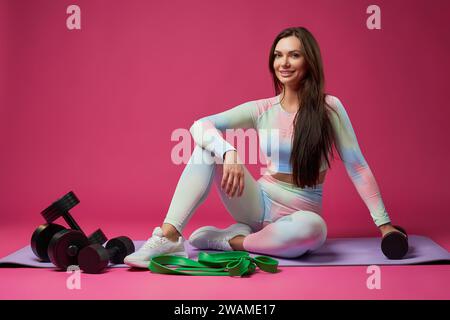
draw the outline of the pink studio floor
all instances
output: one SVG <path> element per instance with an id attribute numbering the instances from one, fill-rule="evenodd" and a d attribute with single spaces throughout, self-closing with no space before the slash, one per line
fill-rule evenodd
<path id="1" fill-rule="evenodd" d="M 253 299 L 257 300 L 274 299 L 407 299 L 450 299 L 450 265 L 408 265 L 406 266 L 381 266 L 381 289 L 368 290 L 366 283 L 368 277 L 367 266 L 287 267 L 280 267 L 281 273 L 271 274 L 259 271 L 247 278 L 238 278 L 222 276 L 178 276 L 154 274 L 147 270 L 137 271 L 125 268 L 109 269 L 106 273 L 95 275 L 81 273 L 81 290 L 68 290 L 66 284 L 69 274 L 51 269 L 25 268 L 0 268 L 0 299 L 174 299 L 196 300 L 207 299 Z M 28 244 L 35 227 L 1 226 L 0 256 L 3 257 Z M 118 236 L 126 229 L 128 235 L 137 240 L 147 239 L 150 231 L 141 224 L 130 225 L 126 228 L 120 223 L 102 227 L 105 233 Z M 450 250 L 450 235 L 438 235 L 429 237 L 446 249 Z M 186 237 L 201 225 L 189 225 L 184 232 Z M 216 226 L 223 227 L 218 222 Z"/>

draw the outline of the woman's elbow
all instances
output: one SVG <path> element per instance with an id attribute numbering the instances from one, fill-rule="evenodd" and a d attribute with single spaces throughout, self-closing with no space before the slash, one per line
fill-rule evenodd
<path id="1" fill-rule="evenodd" d="M 198 124 L 197 123 L 198 120 L 195 120 L 191 125 L 189 129 L 189 132 L 192 134 L 190 135 L 194 135 L 195 130 Z"/>
<path id="2" fill-rule="evenodd" d="M 195 120 L 192 124 L 189 130 L 192 136 L 197 143 L 198 139 L 208 132 L 208 130 L 214 128 L 214 124 L 210 121 L 205 118 L 200 118 L 202 119 Z"/>

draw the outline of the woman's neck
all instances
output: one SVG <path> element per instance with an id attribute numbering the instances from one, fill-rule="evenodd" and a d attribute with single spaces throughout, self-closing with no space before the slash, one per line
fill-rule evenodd
<path id="1" fill-rule="evenodd" d="M 286 110 L 290 112 L 294 112 L 297 111 L 300 103 L 297 95 L 297 91 L 286 89 L 281 92 L 280 101 L 281 101 L 283 106 Z"/>

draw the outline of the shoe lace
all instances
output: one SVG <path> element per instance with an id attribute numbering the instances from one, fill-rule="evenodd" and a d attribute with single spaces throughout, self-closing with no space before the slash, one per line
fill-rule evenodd
<path id="1" fill-rule="evenodd" d="M 166 241 L 166 238 L 164 237 L 152 236 L 146 241 L 142 247 L 144 249 L 150 249 L 154 248 L 158 246 Z"/>

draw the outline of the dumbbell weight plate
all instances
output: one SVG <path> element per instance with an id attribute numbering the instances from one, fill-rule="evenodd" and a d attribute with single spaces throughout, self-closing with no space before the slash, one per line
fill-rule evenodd
<path id="1" fill-rule="evenodd" d="M 52 263 L 57 267 L 61 269 L 67 269 L 68 266 L 73 265 L 78 265 L 78 255 L 81 249 L 89 245 L 88 239 L 81 231 L 73 230 L 66 229 L 55 234 L 52 238 L 49 244 L 48 251 L 48 255 Z"/>
<path id="2" fill-rule="evenodd" d="M 395 228 L 404 233 L 405 235 L 399 232 L 395 231 L 387 233 L 382 239 L 381 246 L 382 251 L 384 255 L 390 259 L 400 259 L 404 257 L 408 251 L 409 248 L 408 243 L 408 238 L 404 229 L 398 226 L 392 226 Z"/>
<path id="3" fill-rule="evenodd" d="M 65 195 L 61 198 L 56 201 L 47 208 L 41 212 L 41 214 L 47 222 L 51 223 L 57 219 L 62 216 L 62 213 L 67 212 L 80 202 L 79 200 L 71 190 L 70 192 Z"/>
<path id="4" fill-rule="evenodd" d="M 135 251 L 135 247 L 134 244 L 130 238 L 123 236 L 119 237 L 117 237 L 110 240 L 106 245 L 106 250 L 110 250 L 115 247 L 117 249 L 115 253 L 111 258 L 110 256 L 110 261 L 115 264 L 121 264 L 124 262 L 124 258 Z"/>
<path id="5" fill-rule="evenodd" d="M 63 226 L 56 224 L 50 223 L 48 224 L 42 224 L 36 229 L 32 235 L 31 240 L 31 246 L 32 250 L 36 256 L 45 262 L 49 261 L 48 251 L 48 247 L 51 240 L 54 235 L 60 231 L 67 229 Z"/>
<path id="6" fill-rule="evenodd" d="M 109 255 L 106 249 L 102 245 L 98 244 L 91 244 L 91 245 L 84 247 L 80 252 L 78 256 L 78 261 L 80 268 L 83 272 L 95 274 L 99 273 L 107 267 L 109 263 Z"/>

